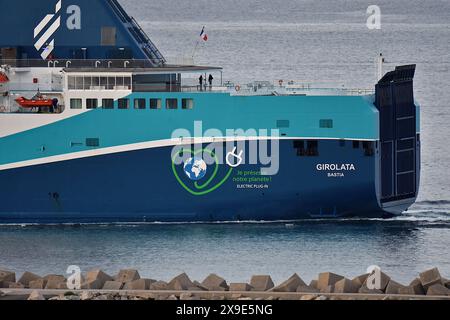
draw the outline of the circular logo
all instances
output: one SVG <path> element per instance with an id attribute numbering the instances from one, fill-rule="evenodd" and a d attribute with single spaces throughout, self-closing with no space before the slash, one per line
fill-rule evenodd
<path id="1" fill-rule="evenodd" d="M 207 166 L 205 162 L 202 158 L 198 157 L 192 157 L 187 160 L 184 164 L 184 171 L 188 178 L 194 181 L 198 181 L 202 179 L 206 174 L 207 168 Z"/>

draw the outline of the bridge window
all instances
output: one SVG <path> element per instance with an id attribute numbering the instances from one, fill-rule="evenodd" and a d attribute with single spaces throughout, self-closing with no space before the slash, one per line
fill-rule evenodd
<path id="1" fill-rule="evenodd" d="M 359 145 L 360 145 L 359 141 L 353 141 L 353 148 L 355 149 L 359 149 Z"/>
<path id="2" fill-rule="evenodd" d="M 177 109 L 178 107 L 178 101 L 177 99 L 169 98 L 170 99 L 166 99 L 166 109 Z"/>
<path id="3" fill-rule="evenodd" d="M 70 99 L 70 108 L 73 109 L 82 109 L 82 99 L 74 98 L 75 99 Z"/>
<path id="4" fill-rule="evenodd" d="M 321 128 L 333 128 L 333 120 L 331 119 L 321 119 L 319 122 L 320 129 Z"/>
<path id="5" fill-rule="evenodd" d="M 123 98 L 125 99 L 118 99 L 118 109 L 129 109 L 129 99 Z"/>
<path id="6" fill-rule="evenodd" d="M 102 99 L 102 108 L 105 109 L 114 109 L 114 100 L 112 99 Z"/>
<path id="7" fill-rule="evenodd" d="M 146 109 L 146 99 L 138 98 L 139 99 L 134 99 L 134 109 Z"/>
<path id="8" fill-rule="evenodd" d="M 162 105 L 161 99 L 152 98 L 151 100 L 150 98 L 150 109 L 161 109 L 161 105 Z"/>
<path id="9" fill-rule="evenodd" d="M 182 109 L 193 109 L 194 105 L 194 100 L 192 99 L 182 99 Z"/>
<path id="10" fill-rule="evenodd" d="M 94 109 L 98 107 L 98 99 L 86 99 L 86 108 L 89 109 Z"/>

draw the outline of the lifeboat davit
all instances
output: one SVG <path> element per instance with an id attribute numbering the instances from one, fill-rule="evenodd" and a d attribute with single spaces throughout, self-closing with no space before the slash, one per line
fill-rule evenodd
<path id="1" fill-rule="evenodd" d="M 33 108 L 46 107 L 50 107 L 54 104 L 52 99 L 48 99 L 38 98 L 27 99 L 23 97 L 20 97 L 14 100 L 22 107 L 25 108 Z"/>

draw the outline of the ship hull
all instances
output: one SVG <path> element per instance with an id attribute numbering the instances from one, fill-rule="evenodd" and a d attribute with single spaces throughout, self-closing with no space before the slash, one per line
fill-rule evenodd
<path id="1" fill-rule="evenodd" d="M 319 140 L 318 155 L 312 156 L 300 155 L 293 139 L 279 140 L 279 172 L 272 176 L 257 175 L 261 168 L 260 164 L 243 164 L 233 169 L 226 164 L 219 165 L 217 175 L 207 188 L 198 189 L 183 171 L 183 165 L 177 167 L 172 160 L 172 147 L 158 147 L 44 164 L 0 171 L 0 191 L 3 196 L 0 217 L 0 223 L 13 223 L 140 222 L 204 222 L 227 221 L 273 221 L 318 218 L 367 217 L 382 217 L 393 213 L 382 210 L 377 199 L 377 150 L 368 155 L 360 142 L 357 148 L 352 141 Z M 208 166 L 208 174 L 212 174 L 213 166 Z M 203 144 L 202 149 L 209 148 Z"/>

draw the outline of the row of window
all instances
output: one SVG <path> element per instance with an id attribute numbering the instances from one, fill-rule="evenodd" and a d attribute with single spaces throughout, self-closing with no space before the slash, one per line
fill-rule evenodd
<path id="1" fill-rule="evenodd" d="M 294 140 L 293 143 L 294 149 L 298 150 L 297 151 L 297 156 L 319 156 L 319 142 L 316 140 Z M 374 142 L 370 141 L 362 141 L 362 147 L 364 151 L 364 156 L 374 156 L 375 153 Z M 353 149 L 360 149 L 360 141 L 354 140 L 352 144 Z M 343 140 L 339 140 L 339 144 L 341 147 L 345 147 L 347 141 Z M 377 141 L 375 145 L 377 148 Z"/>
<path id="2" fill-rule="evenodd" d="M 144 98 L 137 98 L 133 100 L 133 108 L 143 110 L 148 108 L 151 109 L 162 109 L 162 99 L 156 98 L 152 98 L 148 100 Z M 104 109 L 114 109 L 115 107 L 114 99 L 101 99 L 101 105 L 99 105 L 99 99 L 93 98 L 87 98 L 86 101 L 86 109 L 95 109 L 101 106 Z M 165 100 L 165 109 L 178 109 L 179 105 L 179 99 L 173 98 L 169 98 Z M 130 109 L 130 99 L 127 98 L 117 99 L 117 109 Z M 70 109 L 82 109 L 83 106 L 82 103 L 83 102 L 81 98 L 71 98 L 70 101 Z M 194 99 L 184 98 L 181 101 L 181 109 L 194 109 Z"/>
<path id="3" fill-rule="evenodd" d="M 129 76 L 68 76 L 68 89 L 71 90 L 131 90 L 131 77 Z"/>

